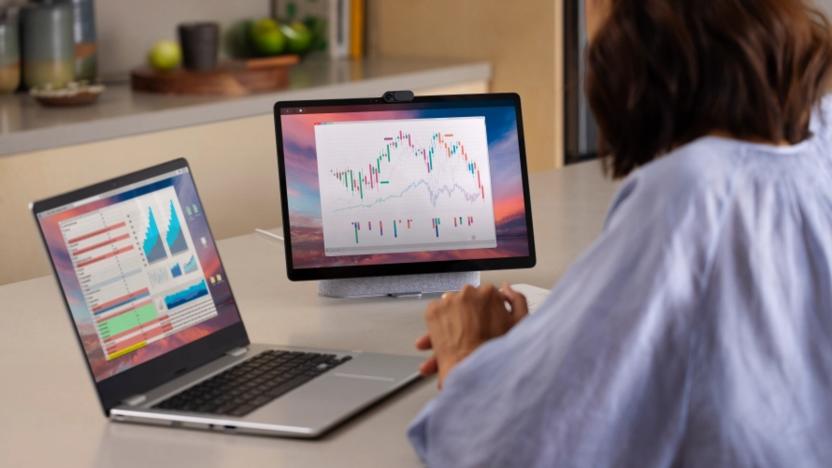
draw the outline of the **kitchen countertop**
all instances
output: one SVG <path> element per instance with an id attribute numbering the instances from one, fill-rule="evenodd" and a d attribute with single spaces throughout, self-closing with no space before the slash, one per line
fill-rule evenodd
<path id="1" fill-rule="evenodd" d="M 318 99 L 379 96 L 387 89 L 425 89 L 476 81 L 491 80 L 491 66 L 486 62 L 461 62 L 457 60 L 433 59 L 382 58 L 354 61 L 317 58 L 304 61 L 291 70 L 289 87 L 281 90 L 238 97 L 171 96 L 131 91 L 128 83 L 109 84 L 97 103 L 91 106 L 72 108 L 45 108 L 26 94 L 0 95 L 0 156 L 40 150 L 239 118 L 270 114 L 274 103 L 279 100 Z"/>

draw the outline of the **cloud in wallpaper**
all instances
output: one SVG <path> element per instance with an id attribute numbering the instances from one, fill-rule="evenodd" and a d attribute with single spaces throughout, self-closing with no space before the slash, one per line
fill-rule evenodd
<path id="1" fill-rule="evenodd" d="M 402 263 L 523 257 L 529 254 L 523 184 L 515 108 L 511 106 L 497 107 L 468 107 L 395 111 L 375 111 L 340 113 L 286 114 L 281 116 L 282 131 L 293 266 L 298 269 L 362 265 L 395 264 Z M 497 248 L 359 255 L 325 256 L 316 155 L 314 126 L 318 123 L 426 118 L 483 117 L 485 117 L 497 242 Z"/>

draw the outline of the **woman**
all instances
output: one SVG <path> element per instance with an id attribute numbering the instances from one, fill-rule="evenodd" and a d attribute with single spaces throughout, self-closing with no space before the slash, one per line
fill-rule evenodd
<path id="1" fill-rule="evenodd" d="M 832 137 L 832 101 L 824 101 L 832 55 L 829 25 L 802 0 L 587 0 L 590 36 L 586 90 L 603 135 L 607 166 L 616 178 L 629 175 L 613 202 L 603 234 L 560 281 L 538 313 L 525 319 L 524 299 L 509 289 L 469 288 L 433 303 L 426 313 L 428 334 L 416 344 L 435 353 L 421 369 L 426 375 L 438 371 L 441 392 L 414 421 L 408 435 L 421 458 L 430 466 L 653 467 L 832 467 Z"/>

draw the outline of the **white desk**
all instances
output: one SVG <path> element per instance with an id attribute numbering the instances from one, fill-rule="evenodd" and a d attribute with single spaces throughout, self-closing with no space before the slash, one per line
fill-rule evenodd
<path id="1" fill-rule="evenodd" d="M 0 287 L 0 467 L 48 466 L 77 467 L 112 467 L 197 466 L 201 467 L 300 466 L 418 466 L 418 460 L 404 436 L 407 424 L 436 392 L 433 380 L 417 383 L 315 442 L 109 423 L 101 411 L 54 281 L 50 276 Z M 219 248 L 252 341 L 409 354 L 416 354 L 411 344 L 424 329 L 421 315 L 428 300 L 392 299 L 339 301 L 317 297 L 315 283 L 289 283 L 285 278 L 282 244 L 253 234 L 220 241 Z M 549 288 L 598 233 L 616 185 L 603 179 L 598 163 L 589 163 L 531 176 L 538 266 L 534 269 L 484 273 L 484 281 L 525 282 Z"/>

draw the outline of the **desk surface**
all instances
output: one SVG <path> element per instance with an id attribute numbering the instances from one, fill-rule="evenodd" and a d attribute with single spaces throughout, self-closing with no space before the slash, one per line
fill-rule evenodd
<path id="1" fill-rule="evenodd" d="M 317 441 L 303 441 L 111 423 L 102 416 L 53 278 L 44 277 L 0 287 L 0 373 L 3 383 L 0 387 L 0 467 L 32 466 L 97 467 L 200 466 L 206 468 L 226 466 L 418 466 L 418 460 L 405 438 L 405 427 L 425 403 L 437 393 L 433 381 L 418 382 Z M 413 341 L 424 330 L 422 315 L 427 299 L 330 300 L 316 296 L 316 283 L 289 283 L 285 278 L 282 244 L 253 234 L 220 241 L 219 247 L 250 337 L 257 342 L 414 354 Z M 598 233 L 616 184 L 603 179 L 598 163 L 586 163 L 532 176 L 531 188 L 539 266 L 531 269 L 484 273 L 483 281 L 527 283 L 549 288 Z"/>

